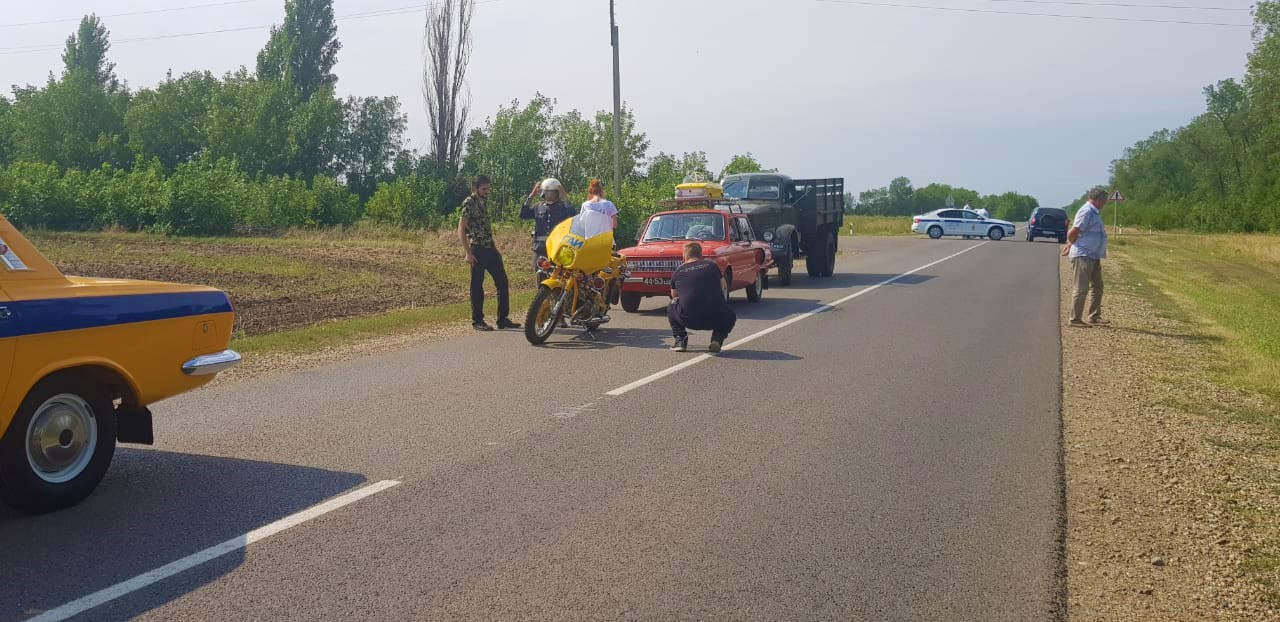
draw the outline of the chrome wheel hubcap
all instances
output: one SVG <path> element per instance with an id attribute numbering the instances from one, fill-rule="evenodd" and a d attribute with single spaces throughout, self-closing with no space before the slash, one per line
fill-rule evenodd
<path id="1" fill-rule="evenodd" d="M 56 484 L 68 482 L 81 474 L 91 461 L 98 442 L 98 432 L 97 421 L 89 404 L 77 395 L 61 394 L 50 398 L 38 407 L 28 426 L 26 449 L 28 461 L 33 472 L 44 481 Z"/>

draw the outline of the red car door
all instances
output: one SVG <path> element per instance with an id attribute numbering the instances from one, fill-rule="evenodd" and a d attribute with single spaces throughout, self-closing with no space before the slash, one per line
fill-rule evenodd
<path id="1" fill-rule="evenodd" d="M 757 270 L 755 265 L 756 261 L 751 245 L 752 237 L 750 228 L 745 217 L 734 216 L 730 220 L 731 242 L 730 246 L 734 273 L 734 288 L 745 287 L 754 281 L 754 274 Z"/>

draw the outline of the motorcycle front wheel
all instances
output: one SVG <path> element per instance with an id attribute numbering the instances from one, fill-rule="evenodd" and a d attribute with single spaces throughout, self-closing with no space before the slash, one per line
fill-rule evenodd
<path id="1" fill-rule="evenodd" d="M 542 285 L 529 306 L 524 326 L 526 339 L 533 345 L 543 344 L 554 332 L 563 314 L 563 307 L 558 313 L 553 313 L 553 309 L 563 293 L 563 289 L 552 289 Z"/>

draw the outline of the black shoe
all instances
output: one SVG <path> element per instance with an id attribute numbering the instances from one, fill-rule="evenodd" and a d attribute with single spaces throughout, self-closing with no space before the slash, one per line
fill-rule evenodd
<path id="1" fill-rule="evenodd" d="M 687 338 L 683 339 L 676 339 L 674 343 L 671 348 L 671 351 L 676 352 L 687 352 Z"/>
<path id="2" fill-rule="evenodd" d="M 708 348 L 709 352 L 714 353 L 720 353 L 722 346 L 722 339 L 713 338 L 710 343 Z"/>
<path id="3" fill-rule="evenodd" d="M 483 321 L 478 322 L 473 322 L 472 327 L 477 331 L 486 332 L 490 332 L 495 329 Z"/>
<path id="4" fill-rule="evenodd" d="M 502 329 L 517 329 L 521 328 L 521 324 L 512 321 L 504 318 L 505 319 L 500 319 L 497 323 L 497 328 Z"/>

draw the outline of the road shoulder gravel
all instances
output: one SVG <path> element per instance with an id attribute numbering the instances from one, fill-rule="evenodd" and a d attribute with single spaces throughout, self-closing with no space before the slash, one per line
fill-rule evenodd
<path id="1" fill-rule="evenodd" d="M 1063 402 L 1067 511 L 1067 551 L 1069 618 L 1073 620 L 1280 620 L 1280 464 L 1280 439 L 1273 429 L 1249 421 L 1248 413 L 1269 407 L 1265 400 L 1213 383 L 1213 329 L 1161 311 L 1150 289 L 1119 255 L 1104 263 L 1108 289 L 1104 309 L 1113 326 L 1102 328 L 1063 328 Z M 1069 264 L 1064 260 L 1061 267 L 1063 318 L 1070 300 Z"/>

